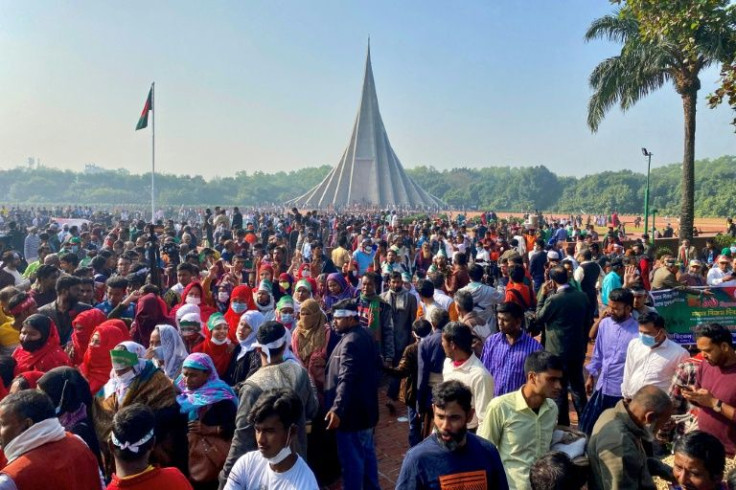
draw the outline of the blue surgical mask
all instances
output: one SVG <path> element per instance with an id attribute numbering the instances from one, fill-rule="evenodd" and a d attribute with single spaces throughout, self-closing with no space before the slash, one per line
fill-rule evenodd
<path id="1" fill-rule="evenodd" d="M 282 323 L 288 324 L 292 323 L 294 319 L 294 315 L 290 313 L 283 313 L 285 314 L 281 314 L 281 319 Z"/>
<path id="2" fill-rule="evenodd" d="M 655 336 L 653 336 L 646 334 L 640 333 L 639 335 L 640 341 L 641 339 L 642 344 L 650 348 L 655 346 L 657 342 Z"/>
<path id="3" fill-rule="evenodd" d="M 240 314 L 246 311 L 247 307 L 247 303 L 237 302 L 231 302 L 231 307 L 234 312 L 238 314 Z"/>

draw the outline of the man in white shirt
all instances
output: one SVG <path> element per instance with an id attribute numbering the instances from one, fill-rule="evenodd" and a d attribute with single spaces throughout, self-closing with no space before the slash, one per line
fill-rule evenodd
<path id="1" fill-rule="evenodd" d="M 731 258 L 726 255 L 722 254 L 718 257 L 717 267 L 712 267 L 708 273 L 707 278 L 707 284 L 710 286 L 714 286 L 731 287 L 736 286 L 736 275 L 731 267 Z"/>
<path id="2" fill-rule="evenodd" d="M 689 357 L 688 352 L 682 347 L 668 338 L 664 325 L 664 320 L 658 313 L 648 312 L 640 315 L 638 319 L 639 329 L 639 338 L 631 341 L 628 346 L 622 385 L 622 395 L 624 399 L 631 399 L 640 388 L 647 385 L 653 385 L 665 391 L 669 390 L 673 376 L 677 367 Z"/>
<path id="3" fill-rule="evenodd" d="M 291 442 L 297 438 L 297 428 L 303 409 L 299 397 L 290 389 L 274 389 L 263 393 L 249 413 L 249 422 L 254 425 L 258 450 L 249 452 L 239 458 L 230 472 L 224 487 L 225 490 L 239 490 L 267 488 L 272 489 L 317 490 L 319 486 L 313 473 L 306 463 L 291 447 Z"/>
<path id="4" fill-rule="evenodd" d="M 493 378 L 481 362 L 475 355 L 472 348 L 473 338 L 473 333 L 470 327 L 460 322 L 450 322 L 443 328 L 441 341 L 446 357 L 443 367 L 443 381 L 456 380 L 469 387 L 473 396 L 472 405 L 475 412 L 467 427 L 471 430 L 476 430 L 485 416 L 487 406 L 493 397 L 494 389 Z"/>

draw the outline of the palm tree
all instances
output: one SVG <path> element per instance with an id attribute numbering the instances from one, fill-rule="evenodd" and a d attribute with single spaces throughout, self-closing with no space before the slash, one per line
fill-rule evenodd
<path id="1" fill-rule="evenodd" d="M 635 17 L 624 10 L 595 20 L 584 35 L 586 40 L 605 39 L 623 44 L 621 53 L 603 61 L 595 68 L 590 76 L 590 84 L 594 91 L 588 105 L 588 126 L 595 133 L 607 111 L 617 103 L 624 112 L 651 92 L 671 81 L 682 100 L 684 117 L 684 151 L 682 169 L 682 197 L 679 236 L 692 238 L 694 213 L 694 172 L 697 93 L 701 87 L 699 76 L 701 70 L 731 54 L 727 52 L 730 38 L 727 28 L 719 29 L 708 26 L 701 28 L 696 35 L 696 55 L 688 56 L 682 43 L 662 35 L 653 40 L 645 40 L 640 36 L 639 24 Z"/>

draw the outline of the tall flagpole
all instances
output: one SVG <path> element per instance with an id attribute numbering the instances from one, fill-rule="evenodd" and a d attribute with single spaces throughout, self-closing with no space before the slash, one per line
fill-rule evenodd
<path id="1" fill-rule="evenodd" d="M 151 89 L 151 98 L 152 120 L 152 163 L 151 186 L 151 200 L 152 218 L 151 223 L 155 224 L 155 116 L 156 112 L 155 97 L 155 82 L 153 82 Z"/>

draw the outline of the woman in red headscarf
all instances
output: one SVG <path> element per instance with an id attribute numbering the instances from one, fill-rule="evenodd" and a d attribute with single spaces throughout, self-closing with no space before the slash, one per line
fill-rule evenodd
<path id="1" fill-rule="evenodd" d="M 88 345 L 95 328 L 107 320 L 106 316 L 100 309 L 93 308 L 82 312 L 73 319 L 72 345 L 67 348 L 67 352 L 73 365 L 77 366 L 82 363 Z"/>
<path id="2" fill-rule="evenodd" d="M 16 362 L 15 374 L 36 370 L 44 372 L 59 366 L 70 366 L 71 362 L 68 356 L 60 346 L 60 338 L 54 322 L 46 316 L 39 314 L 35 314 L 28 317 L 23 323 L 20 333 L 20 344 L 12 355 Z"/>
<path id="3" fill-rule="evenodd" d="M 245 311 L 255 310 L 256 308 L 253 298 L 253 293 L 251 288 L 246 285 L 241 285 L 234 288 L 231 294 L 230 303 L 227 310 L 224 315 L 229 327 L 228 336 L 234 344 L 238 344 L 236 333 L 240 318 Z"/>
<path id="4" fill-rule="evenodd" d="M 112 363 L 110 355 L 110 351 L 120 343 L 130 339 L 123 321 L 119 320 L 110 320 L 103 323 L 96 328 L 92 335 L 82 363 L 79 367 L 80 371 L 90 384 L 90 391 L 94 395 L 109 381 L 110 373 L 112 369 Z M 122 329 L 116 322 L 122 323 Z"/>
<path id="5" fill-rule="evenodd" d="M 188 284 L 183 290 L 180 303 L 171 310 L 171 317 L 176 318 L 177 311 L 185 304 L 193 304 L 199 306 L 202 324 L 206 324 L 211 314 L 217 312 L 216 308 L 209 304 L 210 298 L 204 294 L 204 290 L 202 286 L 199 282 L 194 281 Z"/>
<path id="6" fill-rule="evenodd" d="M 207 324 L 206 335 L 205 341 L 195 347 L 192 351 L 208 354 L 211 358 L 219 375 L 224 377 L 230 364 L 235 348 L 240 343 L 231 341 L 228 336 L 229 330 L 229 326 L 223 315 L 218 312 L 211 315 Z"/>
<path id="7" fill-rule="evenodd" d="M 14 394 L 24 390 L 36 390 L 38 381 L 45 373 L 43 372 L 33 370 L 35 371 L 28 371 L 20 373 L 14 378 L 8 391 L 8 394 Z"/>
<path id="8" fill-rule="evenodd" d="M 166 306 L 162 299 L 155 294 L 150 293 L 141 297 L 137 304 L 135 317 L 130 332 L 132 340 L 148 348 L 150 340 L 151 333 L 158 324 L 166 324 L 175 326 L 175 322 L 167 315 Z"/>

